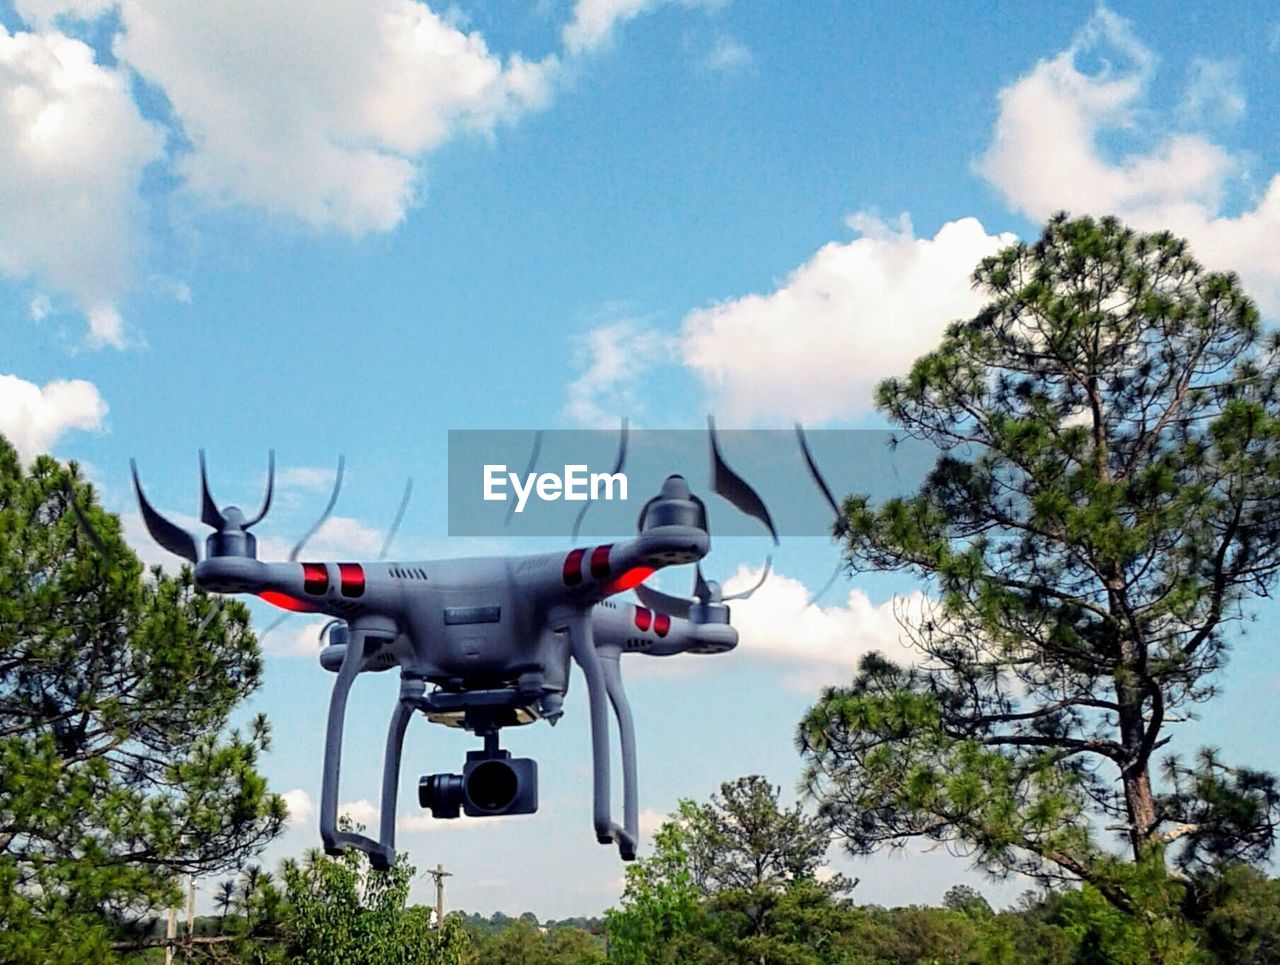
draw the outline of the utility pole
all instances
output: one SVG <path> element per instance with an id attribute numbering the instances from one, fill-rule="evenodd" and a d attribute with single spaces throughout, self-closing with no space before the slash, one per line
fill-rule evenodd
<path id="1" fill-rule="evenodd" d="M 442 864 L 437 864 L 436 869 L 426 871 L 435 879 L 436 889 L 436 928 L 442 927 L 444 914 L 444 878 L 452 875 L 445 871 Z"/>
<path id="2" fill-rule="evenodd" d="M 173 965 L 174 952 L 173 941 L 176 937 L 177 927 L 177 909 L 174 907 L 170 907 L 167 912 L 167 916 L 166 939 L 169 940 L 165 947 L 165 965 Z"/>

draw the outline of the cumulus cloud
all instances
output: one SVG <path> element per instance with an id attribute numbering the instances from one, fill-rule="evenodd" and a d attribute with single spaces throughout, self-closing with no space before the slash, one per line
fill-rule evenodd
<path id="1" fill-rule="evenodd" d="M 909 620 L 922 613 L 928 598 L 918 592 L 876 604 L 860 588 L 850 588 L 843 604 L 806 606 L 810 592 L 801 581 L 774 572 L 751 598 L 731 603 L 733 622 L 740 632 L 739 654 L 769 662 L 786 664 L 781 681 L 789 688 L 807 693 L 821 686 L 850 680 L 860 658 L 869 651 L 882 651 L 892 659 L 900 659 L 907 642 L 899 621 L 899 614 Z M 758 582 L 762 569 L 743 566 L 725 584 L 726 595 L 746 589 Z"/>
<path id="2" fill-rule="evenodd" d="M 975 313 L 983 299 L 971 287 L 970 276 L 978 260 L 1013 240 L 1012 235 L 990 235 L 975 218 L 945 223 L 932 238 L 917 238 L 905 214 L 894 226 L 862 213 L 847 220 L 859 237 L 845 243 L 831 242 L 789 275 L 782 286 L 767 294 L 753 294 L 689 313 L 682 323 L 683 362 L 695 371 L 712 396 L 715 411 L 736 422 L 784 416 L 810 423 L 862 414 L 871 409 L 874 384 L 888 376 L 905 372 L 915 358 L 935 346 L 948 322 Z"/>
<path id="3" fill-rule="evenodd" d="M 86 21 L 95 19 L 114 7 L 116 0 L 16 0 L 15 7 L 19 15 L 28 23 L 42 29 L 47 29 L 63 18 L 74 20 Z"/>
<path id="4" fill-rule="evenodd" d="M 537 59 L 494 52 L 454 9 L 441 15 L 417 0 L 203 3 L 198 0 L 15 0 L 15 11 L 30 30 L 0 30 L 0 275 L 31 282 L 69 301 L 89 322 L 89 344 L 122 347 L 130 340 L 117 303 L 133 284 L 134 264 L 144 250 L 142 176 L 147 164 L 162 163 L 189 198 L 204 206 L 245 208 L 313 228 L 359 235 L 392 230 L 404 220 L 422 193 L 424 159 L 447 140 L 469 132 L 488 135 L 549 103 L 568 59 L 606 43 L 617 25 L 669 0 L 578 0 L 564 33 L 566 49 Z M 135 73 L 168 102 L 164 126 L 144 120 L 129 88 Z M 112 60 L 104 64 L 75 34 L 103 33 L 85 23 L 113 15 Z M 179 283 L 163 286 L 171 296 L 188 302 L 190 290 Z M 687 7 L 707 0 L 680 0 Z"/>
<path id="5" fill-rule="evenodd" d="M 315 811 L 315 805 L 308 792 L 303 789 L 298 788 L 284 792 L 281 796 L 284 800 L 288 809 L 287 825 L 291 827 L 299 827 L 309 824 Z"/>
<path id="6" fill-rule="evenodd" d="M 286 624 L 273 628 L 262 636 L 261 643 L 266 653 L 278 656 L 317 659 L 321 649 L 320 632 L 329 621 L 325 619 L 314 619 L 293 627 Z"/>
<path id="7" fill-rule="evenodd" d="M 188 188 L 206 202 L 255 207 L 317 228 L 336 229 L 355 235 L 395 228 L 416 198 L 420 157 L 459 131 L 487 131 L 547 102 L 558 66 L 555 56 L 534 64 L 515 54 L 505 59 L 491 52 L 479 32 L 464 33 L 423 4 L 407 0 L 373 0 L 367 3 L 323 0 L 307 4 L 233 2 L 212 4 L 189 0 L 160 4 L 126 0 L 120 6 L 125 29 L 115 42 L 115 53 L 166 94 L 190 147 L 175 163 Z"/>
<path id="8" fill-rule="evenodd" d="M 62 435 L 71 430 L 98 431 L 101 427 L 109 408 L 93 384 L 83 380 L 65 380 L 51 381 L 42 387 L 13 375 L 0 375 L 0 431 L 14 446 L 25 461 L 47 452 Z"/>
<path id="9" fill-rule="evenodd" d="M 481 817 L 472 817 L 461 813 L 458 818 L 442 819 L 435 818 L 429 813 L 421 813 L 401 818 L 397 822 L 397 831 L 409 833 L 434 833 L 452 831 L 466 831 L 487 826 L 493 828 L 493 820 Z M 539 815 L 509 815 L 502 818 L 503 822 L 526 820 L 537 820 Z M 545 807 L 541 816 L 545 817 Z"/>
<path id="10" fill-rule="evenodd" d="M 360 799 L 355 801 L 347 802 L 340 804 L 338 810 L 339 817 L 345 816 L 357 824 L 364 825 L 366 829 L 376 829 L 379 819 L 379 809 L 366 799 Z"/>
<path id="11" fill-rule="evenodd" d="M 379 552 L 385 538 L 384 533 L 352 517 L 330 516 L 308 544 L 308 551 L 322 555 L 345 556 L 365 558 L 372 558 Z"/>
<path id="12" fill-rule="evenodd" d="M 1266 314 L 1280 314 L 1280 250 L 1272 243 L 1280 230 L 1280 175 L 1276 175 L 1236 214 L 1227 213 L 1229 198 L 1248 185 L 1245 161 L 1202 134 L 1182 131 L 1164 135 L 1159 117 L 1145 101 L 1156 61 L 1122 18 L 1101 7 L 1063 52 L 1039 65 L 1000 92 L 998 117 L 990 146 L 976 163 L 976 170 L 991 182 L 1013 208 L 1039 220 L 1062 208 L 1076 214 L 1115 215 L 1143 230 L 1168 229 L 1190 240 L 1195 256 L 1210 268 L 1237 270 Z M 1185 119 L 1211 111 L 1227 119 L 1244 111 L 1244 100 L 1223 67 L 1200 60 L 1181 110 Z M 1117 156 L 1107 147 L 1120 136 L 1139 143 L 1138 149 Z M 1092 71 L 1083 64 L 1102 64 Z"/>
<path id="13" fill-rule="evenodd" d="M 678 352 L 678 343 L 674 338 L 631 320 L 622 320 L 596 328 L 575 346 L 575 363 L 582 372 L 567 388 L 566 416 L 581 425 L 600 428 L 615 427 L 623 416 L 634 417 L 643 413 L 645 399 L 652 393 L 640 390 L 646 386 L 654 368 L 663 365 L 667 358 Z"/>
<path id="14" fill-rule="evenodd" d="M 1234 121 L 1243 116 L 1246 108 L 1246 100 L 1240 85 L 1237 64 L 1199 57 L 1193 60 L 1190 71 L 1190 80 L 1178 109 L 1180 117 L 1187 123 L 1216 123 Z"/>
<path id="15" fill-rule="evenodd" d="M 676 0 L 577 0 L 569 23 L 562 29 L 561 36 L 566 50 L 571 54 L 588 53 L 605 46 L 611 41 L 618 26 L 658 7 L 672 3 Z M 684 6 L 720 7 L 728 0 L 678 0 Z"/>
<path id="16" fill-rule="evenodd" d="M 129 285 L 141 239 L 141 203 L 137 191 L 144 167 L 162 156 L 163 134 L 139 114 L 123 72 L 99 65 L 91 47 L 56 30 L 10 33 L 0 25 L 0 275 L 27 280 L 67 293 L 90 323 L 89 342 L 93 345 L 124 346 L 124 326 L 115 303 Z"/>

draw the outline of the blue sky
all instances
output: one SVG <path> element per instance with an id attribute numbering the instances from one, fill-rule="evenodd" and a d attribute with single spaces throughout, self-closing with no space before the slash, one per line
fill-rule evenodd
<path id="1" fill-rule="evenodd" d="M 174 514 L 196 514 L 196 448 L 207 448 L 217 498 L 257 505 L 268 447 L 285 470 L 279 507 L 262 527 L 264 558 L 283 555 L 322 505 L 336 454 L 345 453 L 349 472 L 338 514 L 311 548 L 345 557 L 375 555 L 407 475 L 418 487 L 395 550 L 403 558 L 542 549 L 545 544 L 446 538 L 446 447 L 448 429 L 612 427 L 623 414 L 645 428 L 696 428 L 711 410 L 727 425 L 876 427 L 869 390 L 934 344 L 944 324 L 981 304 L 966 279 L 978 259 L 1014 237 L 1031 237 L 1052 210 L 1119 214 L 1135 226 L 1178 230 L 1205 264 L 1238 270 L 1270 323 L 1280 320 L 1280 16 L 1270 4 L 845 5 L 639 0 L 428 5 L 402 0 L 198 4 L 102 0 L 0 0 L 0 429 L 28 456 L 47 450 L 82 462 L 146 559 L 165 558 L 140 529 L 126 462 L 137 455 L 154 501 Z M 903 580 L 859 579 L 795 621 L 796 601 L 825 578 L 836 552 L 825 540 L 792 539 L 777 554 L 777 577 L 736 615 L 744 643 L 732 655 L 627 666 L 640 737 L 641 797 L 647 821 L 741 773 L 763 772 L 790 794 L 799 772 L 791 734 L 820 683 L 842 680 L 865 649 L 896 646 L 891 597 L 919 590 Z M 543 810 L 531 818 L 401 832 L 416 863 L 448 867 L 451 906 L 557 916 L 598 911 L 617 899 L 622 866 L 591 838 L 586 709 L 575 686 L 562 725 L 510 732 L 509 746 L 541 761 Z M 268 860 L 314 845 L 322 724 L 330 680 L 314 660 L 314 624 L 296 617 L 266 638 L 267 682 L 253 704 L 275 723 L 275 750 L 263 764 L 275 788 L 293 793 L 299 819 Z M 1268 603 L 1239 645 L 1220 698 L 1185 741 L 1219 743 L 1232 759 L 1271 768 L 1280 668 L 1272 642 L 1278 611 Z M 966 879 L 1007 900 L 1024 886 L 980 881 L 961 858 L 939 853 L 851 862 L 832 851 L 832 864 L 861 878 L 860 899 L 879 902 L 936 901 L 949 884 Z M 471 739 L 416 724 L 409 737 L 401 818 L 413 818 L 416 775 L 456 767 Z M 395 684 L 362 679 L 352 709 L 352 740 L 379 748 Z M 719 540 L 712 575 L 748 577 L 764 551 L 756 540 Z M 342 800 L 374 800 L 378 762 L 350 754 Z"/>

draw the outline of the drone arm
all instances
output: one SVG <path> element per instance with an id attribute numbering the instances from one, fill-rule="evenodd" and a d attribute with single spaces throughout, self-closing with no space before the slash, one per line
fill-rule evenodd
<path id="1" fill-rule="evenodd" d="M 634 860 L 638 836 L 638 793 L 635 734 L 633 721 L 629 704 L 621 679 L 619 653 L 615 651 L 602 654 L 600 660 L 608 696 L 613 707 L 619 728 L 623 773 L 624 811 L 624 829 L 618 839 L 622 860 Z"/>

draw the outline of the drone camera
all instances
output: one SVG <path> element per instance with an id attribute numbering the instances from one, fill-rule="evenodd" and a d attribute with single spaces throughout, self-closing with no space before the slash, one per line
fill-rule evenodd
<path id="1" fill-rule="evenodd" d="M 430 810 L 434 818 L 457 818 L 460 812 L 473 817 L 524 814 L 534 813 L 537 809 L 537 765 L 535 760 L 526 758 L 511 758 L 508 752 L 502 751 L 492 754 L 482 751 L 468 752 L 462 774 L 435 774 L 422 777 L 419 783 L 419 801 L 421 806 Z"/>

